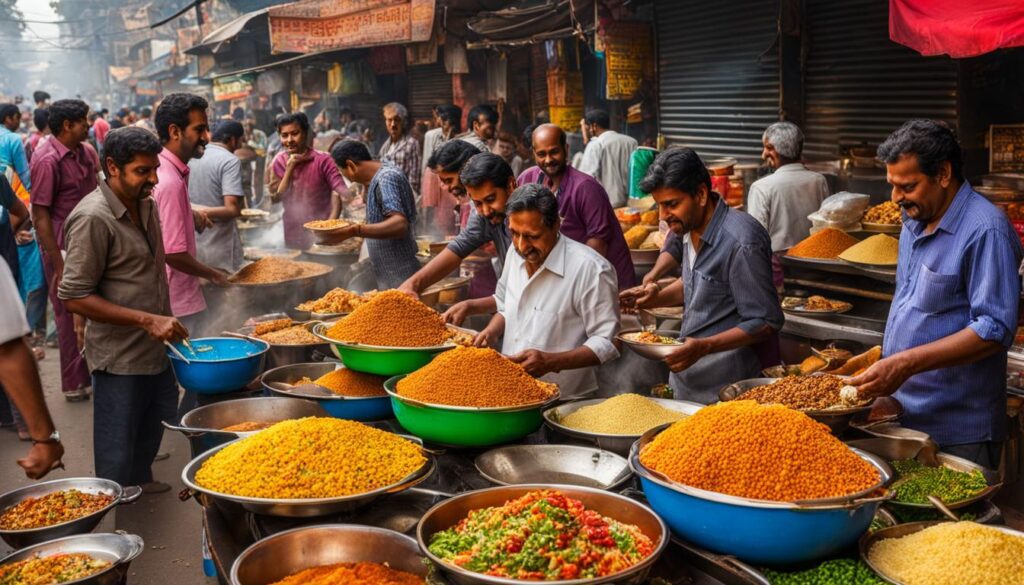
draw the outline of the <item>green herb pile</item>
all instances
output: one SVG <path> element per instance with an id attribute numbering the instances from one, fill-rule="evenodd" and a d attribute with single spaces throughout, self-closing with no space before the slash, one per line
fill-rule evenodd
<path id="1" fill-rule="evenodd" d="M 798 572 L 785 573 L 764 569 L 763 573 L 772 585 L 886 585 L 885 581 L 881 580 L 862 560 L 844 558 L 827 561 L 814 568 Z"/>
<path id="2" fill-rule="evenodd" d="M 964 472 L 954 470 L 943 466 L 935 467 L 928 467 L 913 459 L 893 461 L 892 465 L 900 478 L 893 486 L 894 500 L 898 502 L 917 504 L 927 504 L 929 495 L 937 497 L 946 503 L 956 503 L 970 498 L 986 489 L 988 483 L 980 471 Z"/>

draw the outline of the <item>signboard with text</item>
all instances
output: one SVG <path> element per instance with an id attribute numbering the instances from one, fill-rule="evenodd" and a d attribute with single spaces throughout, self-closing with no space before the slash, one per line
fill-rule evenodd
<path id="1" fill-rule="evenodd" d="M 610 100 L 627 99 L 633 98 L 643 81 L 645 70 L 651 63 L 651 28 L 646 24 L 640 23 L 616 22 L 605 26 L 602 37 L 607 73 L 606 97 Z"/>
<path id="2" fill-rule="evenodd" d="M 253 77 L 250 75 L 233 75 L 213 79 L 213 95 L 215 101 L 221 101 L 237 99 L 246 97 L 252 93 L 253 89 Z"/>
<path id="3" fill-rule="evenodd" d="M 317 2 L 302 2 L 269 11 L 269 22 L 272 53 L 296 52 L 301 53 L 427 41 L 431 36 L 436 0 L 417 0 L 373 2 L 366 0 L 351 0 Z"/>

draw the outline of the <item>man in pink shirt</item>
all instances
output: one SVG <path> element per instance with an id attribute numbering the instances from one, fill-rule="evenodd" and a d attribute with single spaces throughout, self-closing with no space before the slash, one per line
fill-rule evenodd
<path id="1" fill-rule="evenodd" d="M 339 217 L 342 209 L 341 198 L 349 192 L 337 167 L 328 153 L 317 151 L 310 146 L 308 119 L 304 113 L 284 115 L 277 120 L 277 127 L 283 149 L 275 158 L 272 164 L 272 176 L 269 187 L 272 201 L 280 200 L 284 208 L 283 221 L 286 247 L 305 250 L 313 244 L 313 236 L 302 227 L 305 222 Z"/>
<path id="2" fill-rule="evenodd" d="M 97 117 L 92 125 L 97 147 L 102 149 L 106 136 L 110 129 L 111 128 L 109 123 L 105 118 L 109 111 L 105 108 L 97 112 Z"/>
<path id="3" fill-rule="evenodd" d="M 84 400 L 89 398 L 90 374 L 77 342 L 73 316 L 65 309 L 64 304 L 57 296 L 59 281 L 64 270 L 63 250 L 64 246 L 63 226 L 66 219 L 81 200 L 97 188 L 98 155 L 88 142 L 88 105 L 80 100 L 56 100 L 51 104 L 47 122 L 54 136 L 40 144 L 33 156 L 30 167 L 32 181 L 31 198 L 31 212 L 37 240 L 43 255 L 44 270 L 56 323 L 61 366 L 62 391 L 68 401 Z"/>
<path id="4" fill-rule="evenodd" d="M 155 115 L 155 123 L 163 148 L 159 155 L 160 165 L 157 170 L 158 182 L 153 192 L 160 219 L 172 313 L 188 330 L 192 336 L 200 337 L 205 334 L 202 320 L 207 306 L 201 288 L 200 277 L 219 285 L 227 285 L 226 273 L 199 262 L 196 258 L 196 230 L 209 226 L 209 220 L 202 212 L 193 212 L 188 193 L 189 159 L 202 157 L 204 149 L 210 138 L 207 114 L 208 105 L 205 99 L 189 93 L 175 93 L 164 97 Z M 180 408 L 188 410 L 194 403 L 194 396 L 187 392 Z"/>

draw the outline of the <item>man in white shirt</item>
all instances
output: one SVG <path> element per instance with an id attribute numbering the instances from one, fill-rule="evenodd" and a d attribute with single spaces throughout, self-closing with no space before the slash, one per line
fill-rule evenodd
<path id="1" fill-rule="evenodd" d="M 762 158 L 775 170 L 772 174 L 753 183 L 749 189 L 747 211 L 766 228 L 770 235 L 773 254 L 773 275 L 777 288 L 781 285 L 782 271 L 777 256 L 810 235 L 811 221 L 806 217 L 818 210 L 822 201 L 830 194 L 825 176 L 807 169 L 801 161 L 804 137 L 800 128 L 791 122 L 781 121 L 771 125 L 764 131 Z"/>
<path id="2" fill-rule="evenodd" d="M 513 247 L 508 250 L 503 271 L 494 296 L 498 312 L 474 341 L 477 346 L 495 345 L 503 333 L 502 352 L 524 367 L 528 373 L 559 385 L 563 399 L 577 398 L 597 390 L 596 367 L 618 357 L 613 341 L 619 330 L 618 288 L 615 270 L 607 260 L 589 247 L 559 234 L 558 200 L 548 188 L 540 184 L 527 184 L 515 190 L 506 207 Z"/>
<path id="3" fill-rule="evenodd" d="M 598 180 L 607 192 L 613 208 L 626 207 L 629 191 L 629 165 L 632 154 L 638 147 L 638 142 L 632 138 L 609 129 L 610 125 L 610 116 L 605 110 L 589 110 L 581 122 L 581 126 L 586 147 L 578 169 Z"/>

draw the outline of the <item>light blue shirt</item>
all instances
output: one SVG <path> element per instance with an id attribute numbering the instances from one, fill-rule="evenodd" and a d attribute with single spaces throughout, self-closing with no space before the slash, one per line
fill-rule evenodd
<path id="1" fill-rule="evenodd" d="M 19 134 L 9 131 L 6 127 L 0 126 L 0 173 L 6 172 L 7 167 L 12 167 L 18 175 L 27 190 L 31 190 L 31 182 L 29 166 L 22 138 Z"/>
<path id="2" fill-rule="evenodd" d="M 1022 256 L 1021 242 L 1005 215 L 964 182 L 934 232 L 926 235 L 925 224 L 905 217 L 900 239 L 896 289 L 886 328 L 883 351 L 886 356 L 941 339 L 969 327 L 983 340 L 996 342 L 1008 349 L 1015 336 L 1021 287 L 1018 271 Z M 894 395 L 906 410 L 900 422 L 905 426 L 928 433 L 941 446 L 1005 440 L 1006 434 L 1006 385 L 1007 354 L 1005 350 L 975 363 L 925 372 L 911 377 Z"/>

